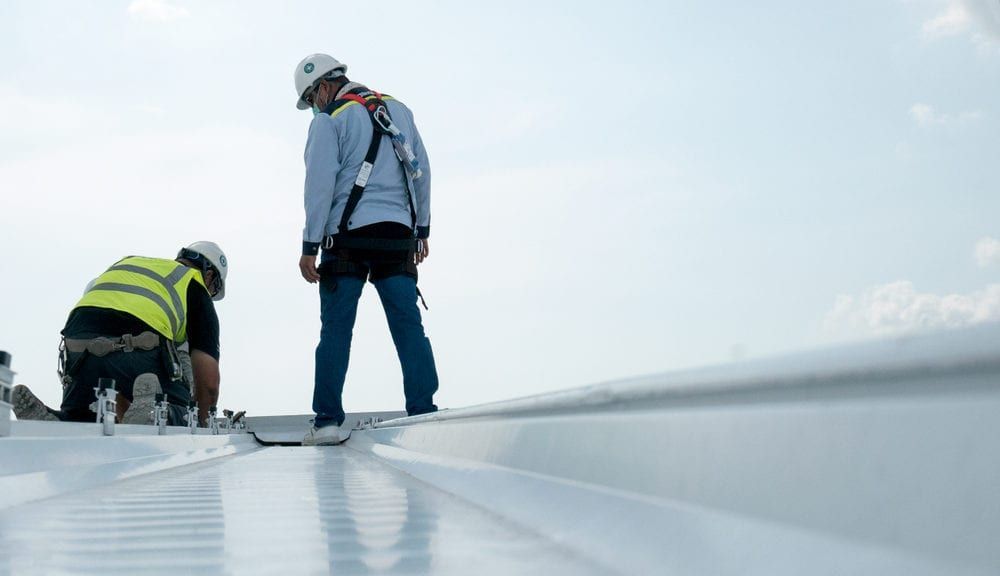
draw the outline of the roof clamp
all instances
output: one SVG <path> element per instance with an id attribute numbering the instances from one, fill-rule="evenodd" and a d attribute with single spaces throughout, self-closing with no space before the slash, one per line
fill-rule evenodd
<path id="1" fill-rule="evenodd" d="M 98 378 L 98 386 L 94 388 L 96 397 L 96 401 L 90 405 L 90 409 L 96 413 L 96 421 L 103 424 L 103 435 L 112 437 L 115 433 L 115 427 L 117 396 L 117 392 L 115 388 L 115 380 L 111 378 Z"/>
<path id="2" fill-rule="evenodd" d="M 197 401 L 191 400 L 188 404 L 187 413 L 185 417 L 189 430 L 192 435 L 197 433 L 198 423 L 199 423 L 198 416 L 198 410 Z"/>
<path id="3" fill-rule="evenodd" d="M 219 423 L 217 417 L 217 406 L 213 406 L 209 408 L 207 427 L 209 428 L 212 435 L 219 435 Z"/>
<path id="4" fill-rule="evenodd" d="M 226 434 L 230 434 L 232 431 L 232 425 L 233 411 L 224 408 L 223 413 L 223 417 L 221 420 L 220 428 L 225 431 Z"/>
<path id="5" fill-rule="evenodd" d="M 231 433 L 241 431 L 245 429 L 245 422 L 244 418 L 247 411 L 234 412 L 230 410 L 224 410 L 224 415 L 228 418 L 229 423 L 227 427 Z"/>
<path id="6" fill-rule="evenodd" d="M 155 394 L 155 401 L 153 414 L 154 418 L 154 424 L 158 429 L 158 435 L 166 435 L 167 431 L 166 429 L 168 418 L 168 406 L 165 394 L 161 393 Z"/>
<path id="7" fill-rule="evenodd" d="M 360 430 L 369 429 L 373 429 L 377 424 L 382 422 L 384 420 L 380 417 L 373 416 L 365 418 L 358 420 L 357 427 L 354 429 Z"/>

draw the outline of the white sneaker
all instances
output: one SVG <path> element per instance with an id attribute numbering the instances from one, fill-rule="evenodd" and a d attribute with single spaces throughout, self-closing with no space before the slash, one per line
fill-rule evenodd
<path id="1" fill-rule="evenodd" d="M 349 436 L 349 434 L 342 434 L 340 427 L 335 425 L 331 425 L 320 428 L 312 427 L 307 433 L 303 439 L 302 446 L 314 446 L 335 445 L 344 442 Z"/>
<path id="2" fill-rule="evenodd" d="M 26 385 L 17 385 L 13 387 L 12 398 L 13 411 L 19 420 L 28 420 L 59 421 L 59 418 L 50 412 L 42 401 L 35 396 Z"/>
<path id="3" fill-rule="evenodd" d="M 136 377 L 133 386 L 133 398 L 131 404 L 122 417 L 122 424 L 144 424 L 151 425 L 153 421 L 153 412 L 155 401 L 155 395 L 161 391 L 158 377 L 152 373 L 144 373 Z"/>

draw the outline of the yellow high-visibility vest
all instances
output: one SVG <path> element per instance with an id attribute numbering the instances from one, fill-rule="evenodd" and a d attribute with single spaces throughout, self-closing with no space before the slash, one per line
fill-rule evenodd
<path id="1" fill-rule="evenodd" d="M 172 260 L 131 256 L 119 261 L 97 278 L 75 307 L 97 307 L 121 311 L 136 317 L 165 337 L 177 343 L 187 340 L 187 291 L 191 281 L 198 283 L 208 292 L 201 271 L 191 268 Z"/>

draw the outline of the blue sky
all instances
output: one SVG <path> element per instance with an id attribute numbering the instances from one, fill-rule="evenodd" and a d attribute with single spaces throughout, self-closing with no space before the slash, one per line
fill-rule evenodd
<path id="1" fill-rule="evenodd" d="M 173 256 L 179 246 L 201 238 L 219 241 L 233 262 L 227 298 L 217 306 L 223 323 L 223 405 L 257 414 L 307 412 L 311 393 L 312 355 L 318 333 L 318 295 L 296 272 L 302 221 L 302 150 L 310 115 L 294 110 L 293 66 L 307 53 L 326 51 L 350 65 L 350 77 L 401 99 L 413 109 L 434 166 L 431 253 L 420 280 L 431 309 L 424 317 L 441 373 L 440 405 L 459 406 L 635 375 L 1000 319 L 1000 175 L 995 166 L 1000 143 L 1000 1 L 981 0 L 717 3 L 382 3 L 378 5 L 166 0 L 111 2 L 5 2 L 0 5 L 0 234 L 3 313 L 0 347 L 13 353 L 18 379 L 54 405 L 60 396 L 54 373 L 58 331 L 87 281 L 125 254 Z M 402 404 L 399 368 L 376 296 L 370 289 L 362 299 L 345 399 L 349 410 L 399 408 Z"/>

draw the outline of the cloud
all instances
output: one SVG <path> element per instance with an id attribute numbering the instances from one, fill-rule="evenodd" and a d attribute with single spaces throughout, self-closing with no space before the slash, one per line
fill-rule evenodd
<path id="1" fill-rule="evenodd" d="M 983 114 L 979 111 L 966 111 L 958 114 L 942 113 L 938 112 L 930 105 L 923 103 L 915 103 L 910 108 L 909 113 L 920 127 L 946 126 L 950 126 L 966 124 L 981 119 Z"/>
<path id="2" fill-rule="evenodd" d="M 838 295 L 833 305 L 824 318 L 824 332 L 849 336 L 880 336 L 902 334 L 934 329 L 955 328 L 993 321 L 1000 321 L 1000 284 L 991 284 L 982 289 L 965 294 L 954 293 L 942 295 L 918 292 L 912 282 L 905 280 L 874 286 L 858 296 L 844 294 Z M 974 255 L 979 268 L 1000 264 L 1000 240 L 990 237 L 983 237 L 974 246 Z"/>
<path id="3" fill-rule="evenodd" d="M 989 237 L 984 237 L 978 241 L 975 247 L 975 258 L 977 263 L 980 268 L 987 268 L 993 265 L 1000 265 L 1000 240 Z"/>
<path id="4" fill-rule="evenodd" d="M 923 33 L 926 38 L 933 39 L 968 34 L 979 45 L 985 47 L 1000 43 L 1000 0 L 946 0 L 943 9 L 924 22 L 922 28 Z"/>
<path id="5" fill-rule="evenodd" d="M 169 22 L 189 17 L 190 13 L 186 8 L 173 4 L 167 0 L 134 0 L 128 7 L 128 12 L 133 18 L 146 21 Z"/>
<path id="6" fill-rule="evenodd" d="M 839 295 L 824 321 L 824 329 L 829 333 L 849 334 L 855 336 L 879 336 L 905 334 L 927 330 L 962 327 L 992 321 L 1000 321 L 1000 284 L 992 284 L 983 289 L 966 294 L 952 294 L 940 295 L 918 292 L 911 281 L 898 281 L 871 288 L 859 296 Z"/>
<path id="7" fill-rule="evenodd" d="M 925 35 L 931 37 L 954 36 L 965 32 L 970 28 L 971 22 L 971 16 L 963 1 L 956 0 L 949 3 L 945 10 L 934 17 L 924 22 L 922 28 Z"/>

